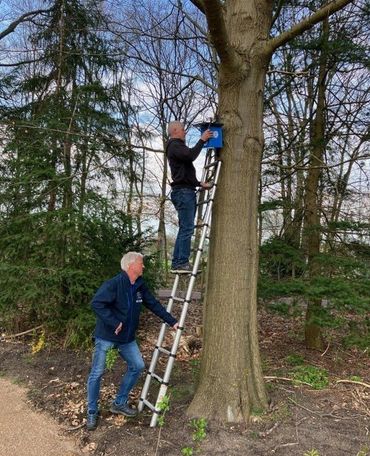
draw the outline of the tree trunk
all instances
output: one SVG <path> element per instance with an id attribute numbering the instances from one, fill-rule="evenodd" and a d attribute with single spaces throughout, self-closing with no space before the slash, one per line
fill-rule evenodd
<path id="1" fill-rule="evenodd" d="M 327 66 L 327 47 L 329 31 L 329 27 L 328 18 L 323 21 L 322 44 L 323 47 L 320 56 L 320 64 L 319 71 L 317 105 L 316 114 L 312 124 L 310 167 L 308 173 L 306 185 L 305 231 L 309 273 L 310 280 L 320 275 L 320 266 L 317 260 L 320 250 L 320 203 L 319 186 L 325 146 L 324 138 L 325 128 L 325 98 Z M 308 301 L 305 326 L 305 343 L 308 348 L 319 349 L 323 347 L 321 328 L 318 321 L 321 305 L 321 299 L 312 299 Z"/>
<path id="2" fill-rule="evenodd" d="M 163 171 L 161 185 L 161 192 L 159 210 L 159 219 L 157 235 L 157 250 L 159 255 L 158 258 L 160 266 L 160 270 L 164 271 L 165 281 L 167 281 L 168 270 L 167 259 L 167 239 L 166 235 L 165 214 L 165 209 L 167 189 L 167 157 L 165 152 L 166 148 L 167 137 L 166 132 L 166 127 L 164 123 L 162 123 L 162 132 L 163 158 Z"/>
<path id="3" fill-rule="evenodd" d="M 268 406 L 261 367 L 257 333 L 257 291 L 258 257 L 257 222 L 258 189 L 263 141 L 262 123 L 263 109 L 263 90 L 268 59 L 253 46 L 265 29 L 267 37 L 268 26 L 265 13 L 258 11 L 251 11 L 249 2 L 236 1 L 228 4 L 227 15 L 228 28 L 233 31 L 231 39 L 236 43 L 242 40 L 245 46 L 245 26 L 252 28 L 255 33 L 244 52 L 243 64 L 237 70 L 221 63 L 219 97 L 221 122 L 224 122 L 225 144 L 222 153 L 223 164 L 214 207 L 211 233 L 204 321 L 204 342 L 201 365 L 201 373 L 197 391 L 188 411 L 190 415 L 231 422 L 247 422 L 252 410 L 260 410 Z M 247 30 L 252 36 L 252 29 Z"/>

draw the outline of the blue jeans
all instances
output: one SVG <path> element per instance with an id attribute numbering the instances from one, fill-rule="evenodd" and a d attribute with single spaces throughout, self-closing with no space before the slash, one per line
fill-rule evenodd
<path id="1" fill-rule="evenodd" d="M 175 244 L 172 261 L 172 269 L 185 264 L 190 261 L 189 260 L 191 248 L 191 238 L 194 231 L 194 221 L 196 210 L 196 195 L 195 191 L 189 188 L 179 188 L 173 190 L 171 193 L 171 200 L 178 214 L 179 228 Z"/>
<path id="2" fill-rule="evenodd" d="M 139 349 L 136 341 L 123 344 L 118 344 L 99 338 L 95 338 L 95 349 L 93 357 L 92 367 L 87 382 L 87 389 L 88 413 L 98 412 L 98 403 L 101 379 L 105 369 L 105 363 L 107 352 L 110 348 L 114 347 L 118 348 L 120 356 L 127 362 L 127 369 L 122 378 L 121 383 L 115 401 L 116 405 L 120 405 L 126 403 L 130 392 L 136 383 L 145 366 Z"/>

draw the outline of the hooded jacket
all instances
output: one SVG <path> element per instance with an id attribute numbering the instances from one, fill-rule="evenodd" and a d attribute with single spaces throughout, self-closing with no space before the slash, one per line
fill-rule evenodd
<path id="1" fill-rule="evenodd" d="M 193 148 L 187 147 L 182 139 L 176 138 L 171 138 L 168 142 L 166 148 L 166 155 L 167 155 L 171 172 L 172 181 L 171 186 L 173 189 L 178 188 L 189 188 L 194 189 L 201 184 L 196 177 L 196 171 L 192 162 L 198 157 L 205 142 L 201 138 Z"/>
<path id="2" fill-rule="evenodd" d="M 172 327 L 177 321 L 154 297 L 147 287 L 142 277 L 139 277 L 132 285 L 127 274 L 123 271 L 111 279 L 103 283 L 94 296 L 91 305 L 96 315 L 97 319 L 94 336 L 99 338 L 118 343 L 127 343 L 131 342 L 135 339 L 135 335 L 139 322 L 139 318 L 142 304 Z M 122 321 L 123 326 L 122 329 L 116 336 L 115 330 Z"/>

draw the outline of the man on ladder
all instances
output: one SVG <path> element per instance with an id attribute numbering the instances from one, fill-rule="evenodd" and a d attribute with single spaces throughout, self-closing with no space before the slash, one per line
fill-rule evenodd
<path id="1" fill-rule="evenodd" d="M 179 228 L 175 244 L 172 260 L 171 272 L 176 273 L 191 273 L 193 267 L 189 262 L 191 247 L 191 239 L 194 229 L 194 221 L 196 210 L 196 187 L 201 187 L 208 190 L 212 184 L 205 182 L 199 182 L 196 177 L 196 171 L 194 167 L 193 162 L 199 155 L 204 145 L 213 135 L 212 131 L 208 129 L 204 131 L 196 145 L 192 148 L 187 147 L 185 143 L 186 132 L 183 123 L 178 121 L 169 122 L 168 133 L 170 138 L 166 147 L 166 153 L 169 163 L 171 172 L 172 182 L 171 200 L 178 214 L 178 218 Z"/>

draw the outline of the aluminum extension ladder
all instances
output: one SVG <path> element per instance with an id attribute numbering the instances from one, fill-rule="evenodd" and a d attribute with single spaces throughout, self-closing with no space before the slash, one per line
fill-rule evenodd
<path id="1" fill-rule="evenodd" d="M 209 189 L 198 192 L 197 205 L 197 217 L 199 222 L 195 226 L 196 240 L 200 240 L 196 249 L 194 264 L 191 273 L 176 273 L 169 301 L 166 308 L 168 312 L 171 312 L 174 302 L 182 303 L 182 309 L 178 328 L 175 335 L 171 350 L 166 350 L 162 345 L 168 326 L 166 323 L 162 323 L 160 331 L 152 357 L 150 365 L 141 394 L 138 407 L 140 413 L 146 405 L 151 410 L 152 416 L 150 426 L 155 427 L 161 411 L 160 407 L 167 390 L 171 373 L 173 367 L 182 333 L 184 329 L 184 324 L 191 298 L 192 292 L 199 267 L 205 241 L 209 236 L 212 208 L 214 200 L 222 162 L 219 157 L 219 151 L 216 149 L 208 149 L 206 154 L 202 177 L 202 182 L 213 182 L 213 186 Z M 160 384 L 159 392 L 155 404 L 152 403 L 147 399 L 150 385 L 153 378 Z M 178 295 L 178 287 L 180 279 L 180 275 L 185 276 L 188 281 L 187 290 L 184 299 Z M 168 357 L 163 377 L 155 373 L 155 371 L 160 355 Z"/>

